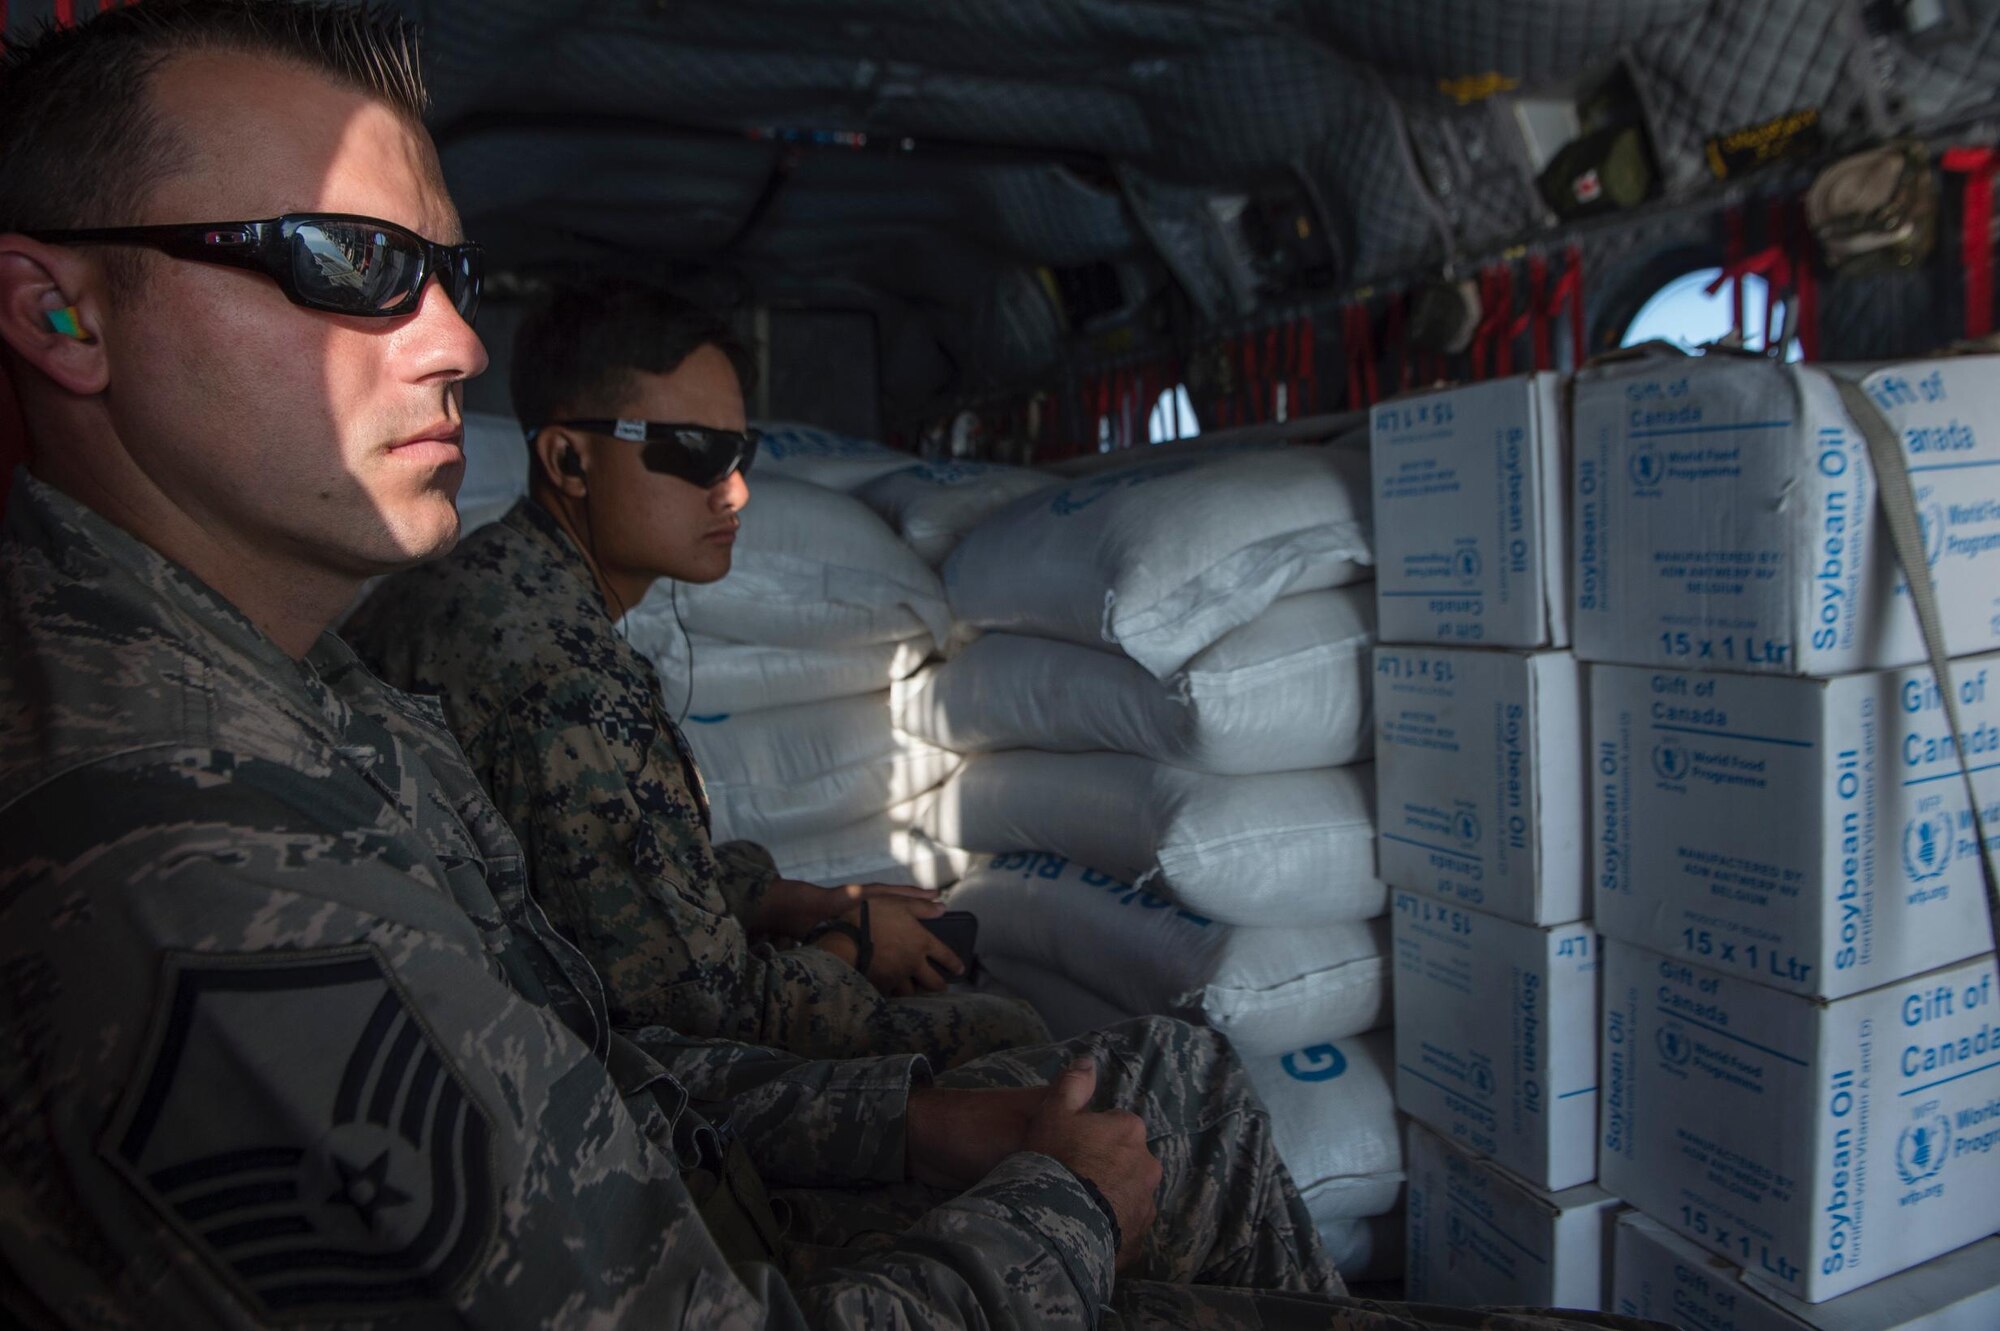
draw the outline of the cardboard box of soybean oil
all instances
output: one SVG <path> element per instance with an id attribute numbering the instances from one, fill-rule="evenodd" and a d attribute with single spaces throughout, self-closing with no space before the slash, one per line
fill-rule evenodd
<path id="1" fill-rule="evenodd" d="M 1525 648 L 1562 647 L 1569 643 L 1565 422 L 1562 376 L 1539 372 L 1380 403 L 1370 414 L 1380 638 L 1384 641 Z"/>
<path id="2" fill-rule="evenodd" d="M 1832 374 L 1854 375 L 1902 439 L 1952 656 L 2000 648 L 2000 357 L 1977 356 L 1841 371 L 1723 354 L 1693 358 L 1643 358 L 1587 371 L 1576 378 L 1573 399 L 1574 643 L 1581 659 L 1690 668 L 1820 676 L 1910 664 L 1925 659 L 1921 636 L 1881 517 L 1865 440 L 1845 411 Z"/>
<path id="3" fill-rule="evenodd" d="M 1537 1188 L 1489 1162 L 1456 1148 L 1413 1121 L 1408 1126 L 1405 1284 L 1412 1301 L 1436 1304 L 1599 1308 L 1609 1287 L 1610 1223 L 1621 1201 L 1597 1185 L 1585 1184 L 1552 1194 Z"/>
<path id="4" fill-rule="evenodd" d="M 2000 1237 L 1982 1240 L 1824 1303 L 1809 1305 L 1769 1286 L 1682 1239 L 1640 1211 L 1627 1211 L 1618 1217 L 1615 1242 L 1613 1296 L 1607 1307 L 1620 1315 L 1651 1319 L 1703 1331 L 1992 1331 L 2000 1326 Z"/>
<path id="5" fill-rule="evenodd" d="M 2000 999 L 1992 954 L 1831 1002 L 1802 997 L 1607 939 L 1604 944 L 1604 1034 L 1600 1060 L 1600 1182 L 1604 1188 L 1776 1288 L 1815 1304 L 1895 1274 L 2000 1230 Z"/>
<path id="6" fill-rule="evenodd" d="M 1540 925 L 1573 921 L 1587 916 L 1584 837 L 1583 712 L 1577 663 L 1569 653 L 1381 646 L 1375 651 L 1375 686 L 1378 872 L 1383 882 L 1521 922 Z"/>
<path id="7" fill-rule="evenodd" d="M 1591 670 L 1595 917 L 1603 933 L 1735 975 L 1811 996 L 1841 997 L 1962 959 L 1992 947 L 1975 836 L 1954 737 L 1928 665 L 1818 680 L 1600 666 Z M 1954 682 L 1989 839 L 2000 839 L 2000 654 L 1955 662 Z"/>
<path id="8" fill-rule="evenodd" d="M 1399 890 L 1392 901 L 1397 1104 L 1454 1143 L 1499 1163 L 1538 1187 L 1559 1190 L 1592 1180 L 1596 1174 L 1598 951 L 1596 933 L 1588 922 L 1542 927 L 1520 924 Z"/>

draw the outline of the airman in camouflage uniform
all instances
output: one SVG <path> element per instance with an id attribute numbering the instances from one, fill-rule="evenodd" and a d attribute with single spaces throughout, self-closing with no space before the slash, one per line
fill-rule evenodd
<path id="1" fill-rule="evenodd" d="M 558 929 L 584 952 L 603 979 L 612 1016 L 621 1026 L 664 1024 L 688 1034 L 765 1044 L 819 1059 L 919 1051 L 943 1068 L 987 1052 L 1045 1041 L 1048 1030 L 1027 1005 L 995 995 L 965 993 L 888 999 L 847 962 L 813 946 L 778 950 L 755 937 L 760 897 L 775 875 L 762 849 L 746 843 L 711 844 L 708 808 L 691 750 L 664 707 L 653 667 L 617 633 L 585 556 L 541 504 L 525 498 L 500 520 L 466 537 L 451 556 L 391 578 L 348 620 L 341 633 L 384 680 L 411 693 L 436 695 L 475 772 L 523 844 L 531 889 Z"/>
<path id="2" fill-rule="evenodd" d="M 22 473 L 0 539 L 0 902 L 0 1170 L 4 1305 L 24 1320 L 80 1327 L 245 1326 L 332 1320 L 359 1327 L 791 1326 L 1324 1327 L 1345 1331 L 1464 1326 L 1503 1331 L 1631 1324 L 1608 1318 L 1521 1318 L 1381 1306 L 1342 1299 L 1241 1072 L 1208 1034 L 1164 1019 L 965 1065 L 938 1084 L 1017 1089 L 1088 1053 L 1105 1069 L 1098 1097 L 1139 1111 L 1162 1168 L 1158 1221 L 1114 1287 L 1111 1207 L 1058 1160 L 1028 1151 L 1007 1155 L 961 1194 L 904 1181 L 915 1158 L 909 1107 L 929 1072 L 918 1055 L 817 1064 L 780 1052 L 613 1025 L 588 964 L 547 927 L 524 887 L 520 850 L 426 702 L 381 686 L 333 636 L 297 662 L 201 581 L 73 500 Z"/>

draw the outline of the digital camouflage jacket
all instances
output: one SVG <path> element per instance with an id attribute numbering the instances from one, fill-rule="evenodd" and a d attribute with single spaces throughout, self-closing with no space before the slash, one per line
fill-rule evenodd
<path id="1" fill-rule="evenodd" d="M 923 1052 L 942 1068 L 990 1051 L 1046 1040 L 1048 1030 L 1027 1006 L 992 995 L 959 994 L 890 1000 L 841 960 L 817 948 L 777 949 L 753 936 L 752 923 L 772 871 L 761 849 L 744 843 L 712 845 L 705 795 L 689 746 L 665 709 L 653 667 L 617 633 L 582 553 L 543 508 L 525 499 L 499 521 L 467 536 L 449 557 L 398 575 L 374 592 L 341 632 L 384 681 L 411 693 L 436 696 L 473 769 L 523 844 L 531 889 L 560 931 L 580 948 L 603 977 L 613 1018 L 621 1025 L 664 1024 L 686 1033 L 774 1046 L 816 1058 Z"/>

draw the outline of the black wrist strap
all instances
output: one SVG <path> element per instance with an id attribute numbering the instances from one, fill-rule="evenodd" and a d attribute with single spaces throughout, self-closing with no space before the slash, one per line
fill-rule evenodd
<path id="1" fill-rule="evenodd" d="M 869 903 L 864 899 L 859 905 L 859 926 L 837 918 L 825 920 L 813 927 L 801 941 L 810 945 L 828 934 L 837 934 L 848 938 L 855 944 L 856 954 L 852 968 L 866 976 L 872 963 L 873 949 L 870 927 Z"/>
<path id="2" fill-rule="evenodd" d="M 1111 1229 L 1113 1256 L 1121 1251 L 1123 1246 L 1122 1231 L 1114 1208 L 1108 1198 L 1094 1182 L 1072 1170 L 1073 1175 L 1083 1189 L 1102 1211 Z"/>

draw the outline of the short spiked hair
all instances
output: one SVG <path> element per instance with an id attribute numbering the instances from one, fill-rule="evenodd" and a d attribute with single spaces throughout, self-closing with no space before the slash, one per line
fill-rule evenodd
<path id="1" fill-rule="evenodd" d="M 752 390 L 756 366 L 750 351 L 725 320 L 663 288 L 632 280 L 599 278 L 546 291 L 523 317 L 513 344 L 510 390 L 517 417 L 526 428 L 537 428 L 564 414 L 612 414 L 632 390 L 635 374 L 670 374 L 702 346 L 713 346 L 727 357 L 744 392 Z"/>
<path id="2" fill-rule="evenodd" d="M 150 85 L 155 72 L 174 56 L 209 51 L 239 52 L 289 62 L 378 99 L 417 125 L 427 104 L 412 23 L 372 6 L 274 0 L 147 0 L 129 7 L 103 9 L 98 16 L 72 28 L 50 28 L 0 57 L 0 232 L 124 225 L 135 223 L 151 189 L 186 161 L 186 146 L 151 106 Z"/>

